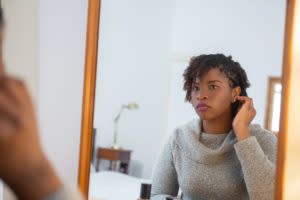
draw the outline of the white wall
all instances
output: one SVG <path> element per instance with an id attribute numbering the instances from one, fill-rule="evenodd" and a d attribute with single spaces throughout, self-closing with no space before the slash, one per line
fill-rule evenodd
<path id="1" fill-rule="evenodd" d="M 39 47 L 39 106 L 38 104 L 41 129 L 41 138 L 46 151 L 61 176 L 67 182 L 75 185 L 77 181 L 78 162 L 80 138 L 83 82 L 86 29 L 87 1 L 77 0 L 42 0 L 38 2 Z"/>
<path id="2" fill-rule="evenodd" d="M 37 0 L 29 0 L 25 1 L 21 0 L 3 0 L 2 3 L 4 11 L 5 23 L 4 57 L 5 63 L 7 67 L 7 71 L 11 74 L 15 76 L 19 77 L 25 80 L 29 88 L 34 101 L 37 101 L 38 92 L 37 77 L 38 72 L 37 57 L 38 57 L 37 52 L 37 35 L 38 37 L 37 28 Z"/>
<path id="3" fill-rule="evenodd" d="M 168 85 L 165 84 L 169 74 L 168 61 L 169 55 L 170 15 L 171 9 L 170 4 L 170 0 L 166 1 L 156 0 L 149 1 L 131 0 L 126 1 L 108 0 L 102 0 L 100 30 L 99 51 L 96 96 L 95 120 L 94 125 L 97 129 L 98 137 L 96 145 L 108 146 L 112 144 L 113 132 L 113 120 L 122 105 L 134 100 L 140 105 L 140 109 L 132 111 L 125 110 L 119 121 L 119 141 L 123 148 L 133 149 L 132 160 L 130 170 L 133 175 L 140 176 L 149 177 L 151 173 L 153 163 L 160 148 L 155 148 L 158 142 L 162 140 L 166 125 L 166 110 Z"/>
<path id="4" fill-rule="evenodd" d="M 223 53 L 226 55 L 232 55 L 234 60 L 238 61 L 245 70 L 248 76 L 251 86 L 248 90 L 248 95 L 253 98 L 257 114 L 253 122 L 264 125 L 264 121 L 266 105 L 267 86 L 268 76 L 281 76 L 283 52 L 283 43 L 285 15 L 285 1 L 266 1 L 254 0 L 250 1 L 230 0 L 224 1 L 218 0 L 210 1 L 188 0 L 183 1 L 176 0 L 173 16 L 172 37 L 172 45 L 171 49 L 173 57 L 172 70 L 172 81 L 171 94 L 169 104 L 168 127 L 167 132 L 171 132 L 181 121 L 185 121 L 190 116 L 194 116 L 194 112 L 191 107 L 184 104 L 179 100 L 184 99 L 185 94 L 182 90 L 182 74 L 189 61 L 186 57 L 200 54 L 219 53 Z"/>

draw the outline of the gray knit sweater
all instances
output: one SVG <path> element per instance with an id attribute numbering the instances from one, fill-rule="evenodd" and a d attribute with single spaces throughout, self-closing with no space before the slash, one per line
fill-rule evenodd
<path id="1" fill-rule="evenodd" d="M 276 152 L 277 139 L 273 134 L 257 125 L 250 124 L 250 137 L 238 142 L 233 130 L 226 134 L 214 135 L 216 134 L 201 133 L 200 128 L 200 120 L 196 119 L 181 127 L 177 128 L 168 140 L 164 147 L 154 168 L 152 179 L 152 195 L 151 199 L 155 200 L 164 199 L 167 195 L 177 196 L 179 187 L 182 191 L 184 200 L 241 200 L 245 199 L 260 200 L 273 200 Z"/>

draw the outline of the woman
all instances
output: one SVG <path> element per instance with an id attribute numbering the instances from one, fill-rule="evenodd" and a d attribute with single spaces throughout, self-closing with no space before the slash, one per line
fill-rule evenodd
<path id="1" fill-rule="evenodd" d="M 161 153 L 153 172 L 152 183 L 152 199 L 163 199 L 167 196 L 176 196 L 180 187 L 184 199 L 218 199 L 223 200 L 259 199 L 257 200 L 273 199 L 275 169 L 276 149 L 277 139 L 273 134 L 257 125 L 250 124 L 256 114 L 252 99 L 248 97 L 246 90 L 250 85 L 246 74 L 238 62 L 233 61 L 231 57 L 220 54 L 202 55 L 192 58 L 189 65 L 184 73 L 184 89 L 186 93 L 186 101 L 190 102 L 198 115 L 199 119 L 194 120 L 175 130 L 165 145 Z"/>

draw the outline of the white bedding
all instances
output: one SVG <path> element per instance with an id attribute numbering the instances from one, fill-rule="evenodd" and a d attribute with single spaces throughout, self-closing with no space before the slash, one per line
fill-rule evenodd
<path id="1" fill-rule="evenodd" d="M 140 187 L 141 183 L 150 183 L 150 180 L 133 177 L 122 173 L 109 171 L 103 171 L 95 173 L 91 173 L 90 177 L 89 192 L 89 199 L 110 200 L 131 200 L 138 199 L 140 192 Z"/>

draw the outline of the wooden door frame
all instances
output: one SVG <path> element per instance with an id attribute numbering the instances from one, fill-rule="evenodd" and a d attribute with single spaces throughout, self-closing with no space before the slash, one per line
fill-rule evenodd
<path id="1" fill-rule="evenodd" d="M 268 79 L 268 85 L 266 101 L 266 106 L 265 117 L 264 128 L 268 130 L 271 130 L 271 127 L 273 119 L 272 115 L 273 113 L 273 106 L 274 100 L 273 102 L 274 92 L 274 85 L 278 83 L 282 84 L 281 79 L 281 77 L 277 77 L 271 76 Z M 273 132 L 277 137 L 278 133 L 279 132 Z"/>

